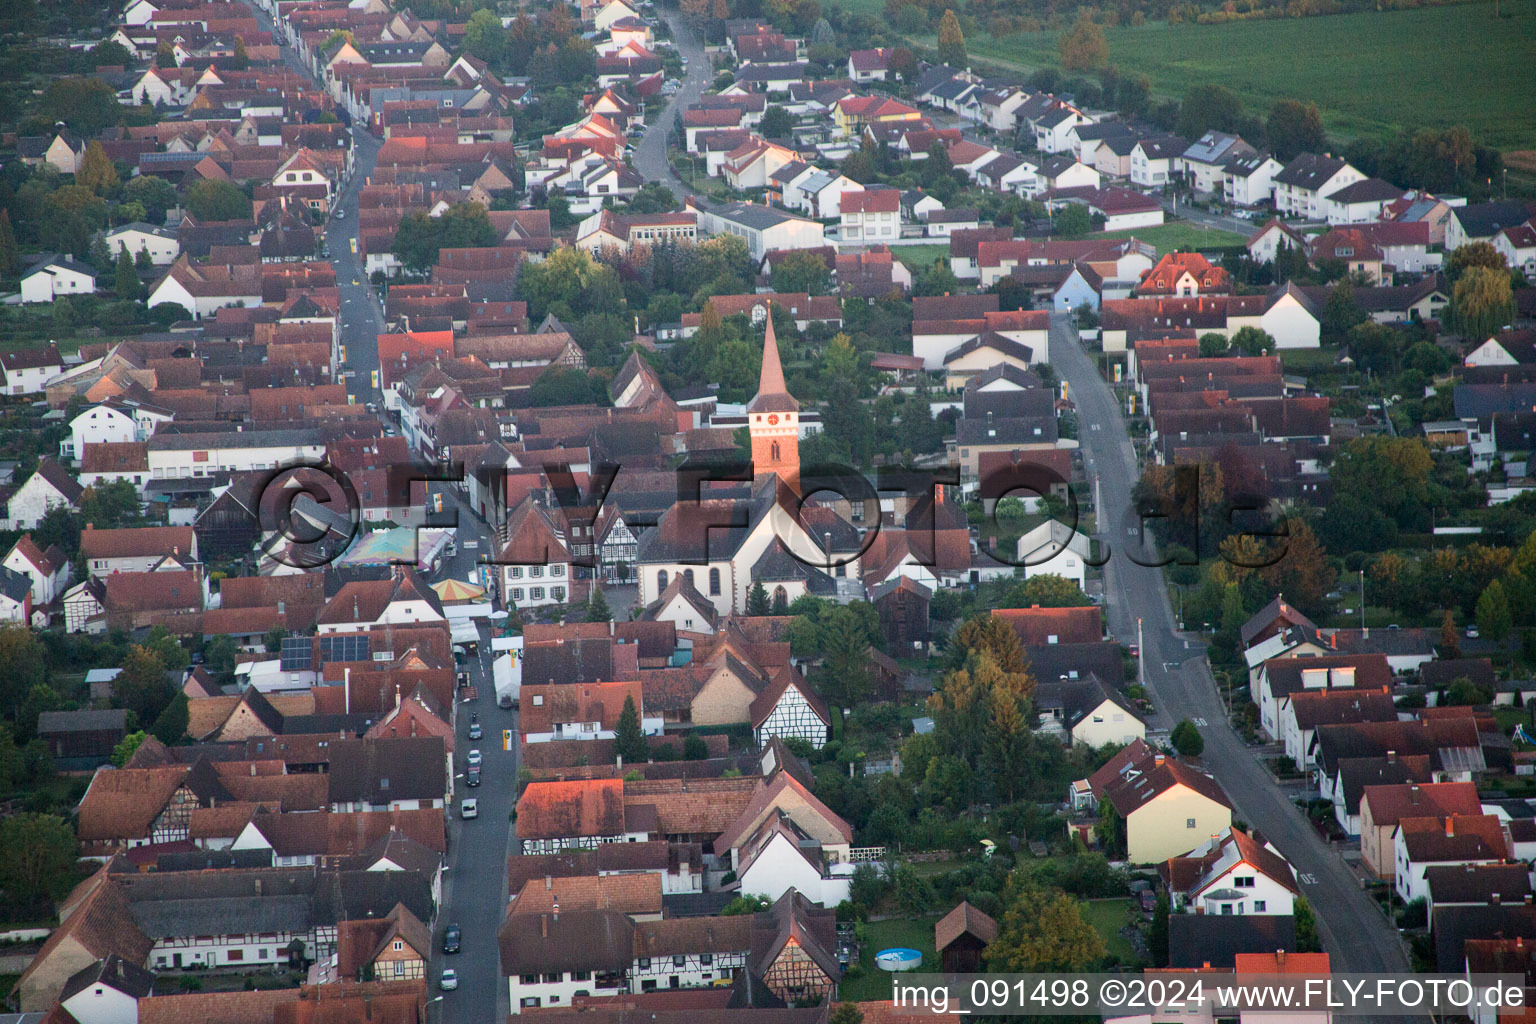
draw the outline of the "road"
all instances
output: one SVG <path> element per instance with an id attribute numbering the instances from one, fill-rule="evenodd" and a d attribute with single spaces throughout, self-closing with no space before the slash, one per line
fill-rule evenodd
<path id="1" fill-rule="evenodd" d="M 693 193 L 672 170 L 667 159 L 667 142 L 679 111 L 696 102 L 711 82 L 711 70 L 703 44 L 691 26 L 675 11 L 662 11 L 661 15 L 671 29 L 678 53 L 689 61 L 679 90 L 673 94 L 664 111 L 657 116 L 648 116 L 646 130 L 633 156 L 633 165 L 648 182 L 659 182 L 685 193 Z"/>
<path id="2" fill-rule="evenodd" d="M 1099 517 L 1100 538 L 1114 549 L 1104 571 L 1110 630 L 1125 643 L 1135 641 L 1138 615 L 1142 620 L 1141 646 L 1146 683 L 1162 713 L 1171 721 L 1194 720 L 1206 742 L 1202 759 L 1236 804 L 1236 813 L 1287 856 L 1317 917 L 1319 934 L 1335 972 L 1405 972 L 1410 968 L 1397 934 L 1350 871 L 1273 782 L 1251 750 L 1228 724 L 1228 717 L 1200 644 L 1179 635 L 1161 570 L 1138 565 L 1126 556 L 1126 515 L 1132 508 L 1130 491 L 1139 474 L 1119 402 L 1096 368 L 1095 359 L 1083 349 L 1066 315 L 1052 316 L 1051 364 L 1068 383 L 1076 403 L 1085 465 L 1097 480 L 1105 513 Z"/>

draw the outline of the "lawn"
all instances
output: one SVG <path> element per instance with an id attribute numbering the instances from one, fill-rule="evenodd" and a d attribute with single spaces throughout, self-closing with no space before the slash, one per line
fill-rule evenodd
<path id="1" fill-rule="evenodd" d="M 1225 248 L 1244 245 L 1247 239 L 1244 235 L 1180 221 L 1142 228 L 1103 233 L 1091 237 L 1116 238 L 1132 237 L 1157 247 L 1159 256 L 1177 250 Z"/>
<path id="2" fill-rule="evenodd" d="M 1123 73 L 1146 73 L 1158 95 L 1180 98 L 1194 85 L 1223 84 L 1237 93 L 1251 113 L 1265 114 L 1277 99 L 1296 98 L 1317 103 L 1329 132 L 1339 137 L 1382 136 L 1400 128 L 1467 126 L 1480 142 L 1515 151 L 1536 148 L 1536 106 L 1518 82 L 1530 80 L 1530 56 L 1536 45 L 1536 4 L 1505 1 L 1500 7 L 1505 17 L 1495 24 L 1491 2 L 1405 10 L 1200 25 L 1159 22 L 1106 29 L 1110 61 Z M 1059 68 L 1057 32 L 1046 31 L 997 37 L 978 31 L 967 40 L 971 55 L 1028 73 L 1043 67 Z M 837 0 L 853 10 L 877 14 L 882 0 Z M 932 36 L 916 40 L 932 45 Z"/>
<path id="3" fill-rule="evenodd" d="M 864 925 L 864 939 L 860 959 L 861 975 L 840 984 L 840 998 L 845 1001 L 868 1001 L 889 999 L 891 989 L 890 974 L 875 967 L 875 954 L 888 948 L 899 947 L 918 949 L 925 956 L 924 970 L 937 971 L 937 956 L 934 939 L 934 925 L 939 916 L 935 915 L 916 920 L 894 919 L 870 922 Z"/>
<path id="4" fill-rule="evenodd" d="M 949 259 L 949 246 L 947 242 L 940 244 L 904 245 L 891 247 L 893 255 L 902 262 L 915 274 L 931 267 L 935 259 Z"/>
<path id="5" fill-rule="evenodd" d="M 1122 963 L 1131 964 L 1138 962 L 1139 956 L 1128 939 L 1120 934 L 1120 929 L 1130 921 L 1134 903 L 1131 899 L 1107 899 L 1081 902 L 1081 911 L 1084 919 L 1094 927 L 1104 941 L 1109 953 L 1119 958 Z M 1140 912 L 1135 912 L 1138 919 Z"/>

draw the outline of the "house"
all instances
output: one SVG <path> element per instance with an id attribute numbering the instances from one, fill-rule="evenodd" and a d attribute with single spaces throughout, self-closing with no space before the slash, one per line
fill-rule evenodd
<path id="1" fill-rule="evenodd" d="M 1146 724 L 1129 700 L 1090 671 L 1082 678 L 1062 680 L 1039 680 L 1034 703 L 1040 715 L 1042 731 L 1053 733 L 1066 742 L 1096 749 L 1112 744 L 1123 746 L 1146 737 Z"/>
<path id="2" fill-rule="evenodd" d="M 790 665 L 780 669 L 775 679 L 752 701 L 751 718 L 756 742 L 761 747 L 775 736 L 785 739 L 800 739 L 819 751 L 830 736 L 830 714 L 824 701 L 804 680 L 799 671 Z"/>
<path id="3" fill-rule="evenodd" d="M 146 304 L 149 308 L 168 303 L 178 304 L 189 311 L 195 320 L 214 316 L 218 309 L 231 306 L 258 307 L 263 303 L 261 280 L 257 266 L 237 264 L 192 264 L 184 252 L 151 289 Z"/>
<path id="4" fill-rule="evenodd" d="M 627 703 L 632 704 L 638 716 L 641 729 L 645 735 L 662 735 L 664 727 L 662 716 L 645 713 L 640 681 L 626 682 L 571 683 L 562 682 L 551 685 L 523 685 L 520 699 L 521 715 L 519 722 L 522 743 L 538 743 L 570 739 L 580 740 L 615 739 L 618 722 Z"/>
<path id="5" fill-rule="evenodd" d="M 1247 240 L 1246 247 L 1249 255 L 1255 262 L 1264 264 L 1273 263 L 1277 251 L 1284 246 L 1293 247 L 1299 251 L 1305 251 L 1309 248 L 1306 239 L 1298 232 L 1277 218 L 1271 218 Z"/>
<path id="6" fill-rule="evenodd" d="M 135 1024 L 138 1020 L 138 1002 L 153 993 L 155 977 L 153 973 L 113 953 L 98 962 L 83 968 L 66 982 L 59 996 L 59 1005 L 73 1019 L 84 1024 Z"/>
<path id="7" fill-rule="evenodd" d="M 343 921 L 336 926 L 336 949 L 327 962 L 315 965 L 321 982 L 343 982 L 372 980 L 393 981 L 426 979 L 427 965 L 433 954 L 430 929 L 403 904 L 397 905 L 383 918 Z"/>
<path id="8" fill-rule="evenodd" d="M 840 241 L 847 243 L 891 242 L 899 239 L 901 231 L 900 191 L 893 189 L 853 191 L 843 195 L 840 202 Z"/>
<path id="9" fill-rule="evenodd" d="M 1508 863 L 1478 864 L 1473 863 L 1429 865 L 1425 872 L 1427 909 L 1432 919 L 1435 907 L 1464 906 L 1490 906 L 1506 902 L 1520 905 L 1532 895 L 1532 888 L 1527 866 L 1521 862 Z"/>
<path id="10" fill-rule="evenodd" d="M 1085 205 L 1091 213 L 1103 219 L 1103 231 L 1119 231 L 1158 225 L 1164 221 L 1164 210 L 1157 200 L 1132 189 L 1118 188 L 1069 187 L 1049 189 L 1041 198 L 1052 213 L 1068 204 Z"/>
<path id="11" fill-rule="evenodd" d="M 691 577 L 678 573 L 670 581 L 657 598 L 642 611 L 641 618 L 647 621 L 666 622 L 673 624 L 678 631 L 712 634 L 717 630 L 720 617 L 714 605 L 695 588 Z"/>
<path id="12" fill-rule="evenodd" d="M 819 222 L 765 206 L 748 203 L 735 203 L 719 206 L 705 206 L 690 195 L 685 201 L 686 208 L 697 213 L 699 229 L 708 234 L 733 234 L 746 240 L 750 255 L 759 263 L 770 250 L 821 248 L 826 245 L 823 228 Z"/>
<path id="13" fill-rule="evenodd" d="M 31 577 L 5 567 L 0 567 L 0 621 L 29 626 L 33 625 L 32 598 L 31 594 L 32 582 Z"/>
<path id="14" fill-rule="evenodd" d="M 1394 888 L 1405 904 L 1421 898 L 1427 902 L 1430 895 L 1427 870 L 1436 866 L 1461 867 L 1480 864 L 1500 864 L 1509 856 L 1507 837 L 1497 815 L 1476 813 L 1404 818 L 1399 821 L 1393 836 Z"/>
<path id="15" fill-rule="evenodd" d="M 136 258 L 140 252 L 146 252 L 153 266 L 168 266 L 174 263 L 181 252 L 177 233 L 164 227 L 141 222 L 131 222 L 108 230 L 103 236 L 109 251 L 115 258 L 124 250 Z"/>
<path id="16" fill-rule="evenodd" d="M 516 832 L 525 853 L 551 853 L 571 849 L 592 849 L 603 843 L 644 841 L 650 839 L 650 826 L 642 820 L 627 825 L 623 781 L 618 778 L 551 782 L 535 781 L 525 788 L 519 801 Z"/>
<path id="17" fill-rule="evenodd" d="M 39 458 L 38 468 L 9 499 L 7 507 L 8 528 L 29 530 L 35 528 L 48 512 L 56 508 L 78 509 L 83 489 L 50 455 Z"/>
<path id="18" fill-rule="evenodd" d="M 1211 130 L 1186 148 L 1179 157 L 1175 169 L 1183 175 L 1197 193 L 1222 195 L 1226 191 L 1227 167 L 1239 158 L 1258 156 L 1257 151 L 1237 135 Z"/>
<path id="19" fill-rule="evenodd" d="M 578 226 L 575 245 L 593 254 L 610 249 L 626 256 L 637 248 L 646 248 L 669 242 L 694 242 L 697 237 L 697 216 L 690 213 L 672 213 L 623 215 L 604 209 L 585 218 Z"/>
<path id="20" fill-rule="evenodd" d="M 1282 704 L 1293 694 L 1303 690 L 1329 691 L 1337 689 L 1381 692 L 1392 687 L 1392 670 L 1381 654 L 1339 655 L 1319 639 L 1317 643 L 1291 643 L 1283 655 L 1262 660 L 1252 675 L 1252 688 L 1260 709 L 1260 726 L 1273 740 L 1283 742 L 1284 732 L 1281 720 Z M 1259 650 L 1266 646 L 1288 643 L 1291 638 L 1305 635 L 1302 626 L 1291 626 L 1282 634 L 1272 634 L 1262 640 L 1268 628 L 1257 629 L 1251 650 Z"/>
<path id="21" fill-rule="evenodd" d="M 1510 268 L 1520 270 L 1529 279 L 1536 277 L 1536 227 L 1528 223 L 1523 225 L 1501 228 L 1494 237 L 1492 243 L 1494 247 L 1504 258 L 1506 263 Z"/>
<path id="22" fill-rule="evenodd" d="M 1381 219 L 1384 209 L 1391 204 L 1403 198 L 1404 191 L 1379 178 L 1366 177 L 1327 193 L 1323 199 L 1324 217 L 1332 225 L 1347 224 L 1374 223 Z"/>
<path id="23" fill-rule="evenodd" d="M 789 892 L 799 892 L 808 902 L 833 909 L 848 898 L 852 869 L 851 863 L 835 864 L 828 859 L 819 842 L 798 826 L 788 814 L 776 808 L 736 850 L 737 873 L 743 894 L 762 896 L 775 901 Z"/>
<path id="24" fill-rule="evenodd" d="M 1347 186 L 1363 180 L 1367 177 L 1342 158 L 1302 152 L 1273 177 L 1275 206 L 1280 215 L 1317 221 L 1325 220 L 1329 208 L 1325 202 L 1325 197 Z"/>
<path id="25" fill-rule="evenodd" d="M 983 956 L 985 949 L 997 936 L 998 926 L 994 919 L 963 900 L 934 925 L 935 947 L 940 957 L 942 972 L 946 974 L 980 973 L 985 965 Z"/>
<path id="26" fill-rule="evenodd" d="M 852 50 L 849 55 L 847 65 L 849 78 L 854 82 L 861 83 L 872 81 L 885 81 L 888 75 L 890 58 L 893 51 L 889 47 L 860 50 Z"/>
<path id="27" fill-rule="evenodd" d="M 1450 252 L 1469 243 L 1480 241 L 1493 242 L 1498 233 L 1505 229 L 1529 224 L 1532 220 L 1532 212 L 1524 202 L 1503 200 L 1469 204 L 1451 208 L 1445 227 L 1444 250 Z"/>
<path id="28" fill-rule="evenodd" d="M 1527 365 L 1536 365 L 1536 330 L 1527 329 L 1515 331 L 1500 331 L 1472 349 L 1463 359 L 1463 365 L 1471 367 L 1487 366 L 1504 367 Z"/>
<path id="29" fill-rule="evenodd" d="M 181 568 L 199 561 L 196 534 L 191 526 L 140 527 L 136 528 L 98 529 L 88 522 L 81 534 L 80 554 L 91 577 L 104 577 L 116 573 L 145 573 L 167 568 Z"/>
<path id="30" fill-rule="evenodd" d="M 1392 880 L 1397 866 L 1396 831 L 1401 821 L 1414 818 L 1444 819 L 1458 815 L 1473 816 L 1483 813 L 1475 784 L 1468 782 L 1439 782 L 1430 784 L 1409 783 L 1365 786 L 1360 801 L 1362 863 L 1378 877 Z"/>
<path id="31" fill-rule="evenodd" d="M 31 580 L 30 590 L 33 607 L 42 608 L 52 604 L 69 582 L 72 567 L 65 553 L 55 545 L 51 545 L 47 552 L 40 550 L 29 534 L 23 534 L 17 540 L 0 565 Z"/>
<path id="32" fill-rule="evenodd" d="M 1277 850 L 1237 828 L 1231 828 L 1185 856 L 1171 858 L 1159 866 L 1159 873 L 1170 895 L 1172 911 L 1221 916 L 1292 915 L 1299 888 L 1293 869 Z"/>
<path id="33" fill-rule="evenodd" d="M 1279 724 L 1287 755 L 1300 770 L 1307 771 L 1316 765 L 1316 733 L 1319 726 L 1355 722 L 1397 721 L 1396 708 L 1388 689 L 1373 690 L 1352 688 L 1343 690 L 1317 689 L 1295 691 L 1279 701 Z"/>
<path id="34" fill-rule="evenodd" d="M 1092 122 L 1092 118 L 1068 104 L 1057 101 L 1053 108 L 1032 119 L 1036 148 L 1040 152 L 1046 154 L 1056 154 L 1070 149 L 1070 131 L 1076 126 Z"/>
<path id="35" fill-rule="evenodd" d="M 721 173 L 730 187 L 743 191 L 768 187 L 773 174 L 784 166 L 797 162 L 799 157 L 796 151 L 760 138 L 754 137 L 726 155 Z"/>
<path id="36" fill-rule="evenodd" d="M 1023 567 L 1025 579 L 1043 575 L 1056 575 L 1072 581 L 1081 589 L 1085 589 L 1088 560 L 1091 556 L 1091 543 L 1087 537 L 1053 519 L 1041 524 L 1020 537 L 1017 543 L 1017 561 L 1013 564 Z"/>
<path id="37" fill-rule="evenodd" d="M 1436 779 L 1429 755 L 1400 755 L 1393 751 L 1379 756 L 1339 758 L 1331 779 L 1319 773 L 1324 797 L 1332 801 L 1340 828 L 1352 839 L 1361 836 L 1361 800 L 1366 786 L 1432 782 Z"/>
<path id="38" fill-rule="evenodd" d="M 1158 863 L 1198 848 L 1210 836 L 1231 828 L 1232 808 L 1229 800 L 1215 779 L 1183 763 L 1148 750 L 1139 759 L 1122 764 L 1113 759 L 1090 778 L 1090 787 L 1099 803 L 1107 801 L 1123 822 L 1128 861 L 1137 864 Z"/>
<path id="39" fill-rule="evenodd" d="M 91 295 L 97 290 L 96 274 L 93 268 L 67 257 L 54 256 L 46 257 L 32 266 L 22 274 L 20 282 L 21 303 L 50 303 L 60 296 Z"/>
<path id="40" fill-rule="evenodd" d="M 1145 188 L 1160 188 L 1172 181 L 1177 175 L 1179 161 L 1188 147 L 1188 141 L 1175 135 L 1157 135 L 1140 138 L 1132 148 L 1130 156 L 1130 179 L 1133 184 Z"/>
<path id="41" fill-rule="evenodd" d="M 1169 968 L 1197 971 L 1235 969 L 1238 963 L 1253 955 L 1261 965 L 1290 968 L 1309 973 L 1326 971 L 1328 954 L 1296 954 L 1296 928 L 1294 916 L 1272 915 L 1238 915 L 1178 914 L 1169 916 Z M 1287 1015 L 1308 1024 L 1328 1024 L 1312 1015 L 1294 1012 Z M 1270 967 L 1258 966 L 1257 972 L 1267 972 Z M 1261 1017 L 1254 1015 L 1248 1018 L 1253 1024 Z"/>
<path id="42" fill-rule="evenodd" d="M 47 746 L 55 763 L 69 770 L 87 770 L 95 768 L 110 761 L 114 749 L 127 734 L 127 711 L 122 709 L 60 711 L 40 713 L 37 723 L 37 734 Z"/>
<path id="43" fill-rule="evenodd" d="M 44 393 L 48 382 L 63 371 L 63 361 L 56 347 L 51 343 L 43 346 L 15 349 L 0 354 L 0 392 L 11 396 Z"/>
<path id="44" fill-rule="evenodd" d="M 498 555 L 502 577 L 502 593 L 508 602 L 521 609 L 566 603 L 569 594 L 572 558 L 562 532 L 547 510 L 533 502 L 532 497 L 525 497 L 508 513 L 506 533 L 509 539 Z"/>
<path id="45" fill-rule="evenodd" d="M 930 607 L 933 594 L 933 589 L 903 574 L 881 583 L 869 590 L 869 600 L 875 607 L 888 648 L 893 651 L 907 651 L 921 649 L 930 637 Z"/>
<path id="46" fill-rule="evenodd" d="M 444 738 L 440 736 L 389 737 L 332 740 L 329 744 L 329 769 L 326 775 L 328 808 L 333 812 L 372 812 L 442 809 L 452 788 Z"/>
<path id="47" fill-rule="evenodd" d="M 1137 296 L 1169 296 L 1188 297 L 1217 294 L 1228 294 L 1232 291 L 1231 275 L 1222 267 L 1212 264 L 1200 253 L 1167 253 L 1142 278 L 1136 289 Z"/>

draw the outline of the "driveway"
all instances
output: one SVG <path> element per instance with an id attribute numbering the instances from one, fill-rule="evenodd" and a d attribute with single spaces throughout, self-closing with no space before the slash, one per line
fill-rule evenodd
<path id="1" fill-rule="evenodd" d="M 1138 468 L 1118 401 L 1077 338 L 1067 315 L 1053 315 L 1050 348 L 1053 366 L 1075 395 L 1085 466 L 1091 480 L 1096 479 L 1103 504 L 1099 537 L 1114 548 L 1104 572 L 1110 630 L 1123 642 L 1135 642 L 1139 617 L 1146 682 L 1160 711 L 1171 723 L 1187 718 L 1195 722 L 1206 742 L 1202 760 L 1234 801 L 1236 814 L 1286 855 L 1317 918 L 1319 934 L 1335 972 L 1406 972 L 1409 965 L 1398 935 L 1343 862 L 1316 833 L 1304 816 L 1272 782 L 1253 752 L 1229 726 L 1226 712 L 1199 639 L 1178 633 L 1161 570 L 1135 564 L 1126 556 L 1127 519 Z"/>

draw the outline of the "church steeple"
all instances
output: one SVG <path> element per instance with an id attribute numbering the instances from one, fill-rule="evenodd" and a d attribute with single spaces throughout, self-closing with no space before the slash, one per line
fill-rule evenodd
<path id="1" fill-rule="evenodd" d="M 798 487 L 800 465 L 798 451 L 799 427 L 798 423 L 799 403 L 788 391 L 783 372 L 770 305 L 765 326 L 764 351 L 758 392 L 747 407 L 755 476 L 776 475 L 792 487 Z"/>

